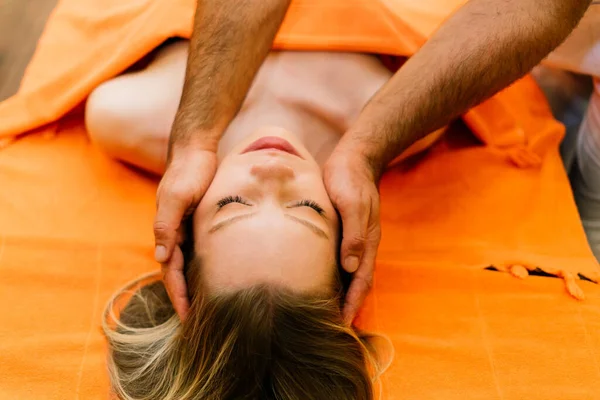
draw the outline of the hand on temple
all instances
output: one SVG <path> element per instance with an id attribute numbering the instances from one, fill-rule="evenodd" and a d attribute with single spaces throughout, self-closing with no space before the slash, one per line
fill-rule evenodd
<path id="1" fill-rule="evenodd" d="M 290 0 L 262 0 L 258 2 L 241 2 L 234 0 L 198 0 L 182 96 L 171 134 L 170 148 L 172 156 L 158 189 L 157 198 L 157 212 L 154 225 L 154 232 L 156 243 L 156 260 L 162 264 L 165 285 L 176 312 L 184 320 L 189 306 L 183 267 L 185 261 L 177 240 L 182 240 L 182 220 L 193 213 L 209 186 L 215 174 L 217 166 L 216 150 L 221 136 L 240 108 L 257 71 L 268 53 L 274 38 L 288 8 Z"/>
<path id="2" fill-rule="evenodd" d="M 561 43 L 577 24 L 590 4 L 589 0 L 566 1 L 554 0 L 547 2 L 542 9 L 536 0 L 513 0 L 501 2 L 494 0 L 471 0 L 457 10 L 373 97 L 334 151 L 324 170 L 324 181 L 332 201 L 341 214 L 343 226 L 341 261 L 345 269 L 350 272 L 356 271 L 347 295 L 344 313 L 346 321 L 353 320 L 372 283 L 375 256 L 380 237 L 377 182 L 389 163 L 423 136 L 440 128 L 475 105 L 491 96 L 525 74 L 553 49 Z M 359 256 L 361 262 L 350 261 L 349 255 Z"/>
<path id="3" fill-rule="evenodd" d="M 184 227 L 184 222 L 187 217 L 191 217 L 212 181 L 217 168 L 217 157 L 215 151 L 192 149 L 188 148 L 184 152 L 174 154 L 169 162 L 165 173 L 159 185 L 157 193 L 157 211 L 154 223 L 155 246 L 155 259 L 162 264 L 163 279 L 169 296 L 176 312 L 182 320 L 186 317 L 189 307 L 188 293 L 184 273 L 184 258 L 180 246 L 185 236 Z"/>
<path id="4" fill-rule="evenodd" d="M 340 214 L 343 226 L 342 241 L 340 251 L 340 260 L 344 269 L 348 272 L 353 273 L 353 277 L 344 304 L 343 314 L 345 322 L 350 324 L 356 316 L 372 285 L 375 263 L 375 259 L 381 235 L 379 213 L 379 195 L 375 176 L 365 159 L 360 157 L 357 152 L 344 150 L 339 146 L 331 155 L 324 167 L 324 183 L 333 204 Z"/>

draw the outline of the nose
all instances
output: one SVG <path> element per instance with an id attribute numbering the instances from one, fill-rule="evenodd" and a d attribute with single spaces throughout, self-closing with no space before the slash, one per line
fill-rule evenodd
<path id="1" fill-rule="evenodd" d="M 295 174 L 293 169 L 287 165 L 284 164 L 279 160 L 274 159 L 252 165 L 250 172 L 253 176 L 260 180 L 277 180 L 282 181 L 289 180 L 294 178 Z"/>

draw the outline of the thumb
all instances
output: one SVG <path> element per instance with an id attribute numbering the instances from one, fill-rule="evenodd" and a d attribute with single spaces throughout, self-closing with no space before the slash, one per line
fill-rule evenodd
<path id="1" fill-rule="evenodd" d="M 364 202 L 355 200 L 338 205 L 338 211 L 341 217 L 343 226 L 342 241 L 340 253 L 342 265 L 345 270 L 350 273 L 354 273 L 358 268 L 366 246 L 369 215 L 369 209 Z"/>
<path id="2" fill-rule="evenodd" d="M 166 263 L 171 257 L 175 248 L 178 244 L 179 235 L 178 230 L 186 213 L 190 208 L 191 202 L 187 196 L 173 192 L 164 193 L 159 195 L 157 201 L 157 210 L 153 227 L 155 239 L 155 258 L 158 263 Z"/>

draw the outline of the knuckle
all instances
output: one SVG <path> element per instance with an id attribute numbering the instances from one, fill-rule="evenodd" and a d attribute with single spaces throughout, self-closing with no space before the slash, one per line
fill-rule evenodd
<path id="1" fill-rule="evenodd" d="M 363 235 L 357 234 L 344 238 L 344 243 L 347 251 L 351 253 L 359 253 L 363 251 L 365 247 L 366 238 Z"/>
<path id="2" fill-rule="evenodd" d="M 187 187 L 181 184 L 178 184 L 174 185 L 169 188 L 168 195 L 174 199 L 179 201 L 183 201 L 187 199 L 189 196 L 189 191 Z"/>
<path id="3" fill-rule="evenodd" d="M 374 244 L 378 244 L 380 242 L 381 238 L 381 229 L 378 225 L 376 228 L 374 228 L 369 236 L 370 236 L 370 242 Z"/>
<path id="4" fill-rule="evenodd" d="M 171 230 L 169 224 L 163 221 L 155 221 L 153 225 L 153 230 L 155 235 L 157 239 L 161 239 L 166 238 L 168 237 Z"/>
<path id="5" fill-rule="evenodd" d="M 372 289 L 373 285 L 373 272 L 372 270 L 370 271 L 357 277 L 354 279 L 358 279 L 362 281 L 365 288 L 368 290 Z"/>
<path id="6" fill-rule="evenodd" d="M 362 281 L 362 286 L 364 289 L 364 293 L 365 293 L 372 289 L 373 283 L 372 279 L 369 279 L 365 277 L 361 277 L 363 278 L 356 278 L 359 279 Z"/>
<path id="7" fill-rule="evenodd" d="M 174 181 L 170 180 L 163 179 L 159 185 L 157 192 L 157 196 L 164 197 L 168 196 L 169 197 L 177 199 L 183 198 L 187 198 L 189 194 L 189 185 L 184 181 L 180 179 Z"/>
<path id="8" fill-rule="evenodd" d="M 346 192 L 344 192 L 339 196 L 338 197 L 338 202 L 342 205 L 348 208 L 354 208 L 362 204 L 362 201 L 357 197 L 353 195 L 349 189 L 346 189 Z"/>
<path id="9" fill-rule="evenodd" d="M 364 297 L 372 290 L 373 286 L 373 281 L 372 276 L 355 276 L 353 279 L 358 282 L 355 283 L 358 291 L 356 292 L 360 294 L 360 297 Z"/>

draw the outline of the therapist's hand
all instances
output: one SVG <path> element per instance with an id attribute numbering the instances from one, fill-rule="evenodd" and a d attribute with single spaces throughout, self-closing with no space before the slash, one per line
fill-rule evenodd
<path id="1" fill-rule="evenodd" d="M 379 195 L 375 175 L 366 160 L 360 156 L 356 151 L 346 150 L 338 146 L 331 155 L 324 167 L 324 183 L 333 204 L 337 209 L 342 219 L 343 229 L 340 255 L 343 268 L 348 272 L 353 273 L 353 277 L 345 300 L 343 312 L 344 320 L 348 323 L 352 322 L 365 299 L 372 285 L 377 250 L 380 240 Z"/>
<path id="2" fill-rule="evenodd" d="M 176 312 L 183 321 L 186 317 L 189 307 L 187 287 L 184 275 L 184 262 L 183 255 L 180 245 L 184 237 L 184 220 L 192 215 L 213 179 L 217 168 L 217 157 L 214 151 L 193 149 L 188 148 L 178 153 L 173 153 L 157 190 L 157 210 L 154 223 L 155 249 L 155 259 L 162 265 L 163 279 L 169 296 Z"/>

